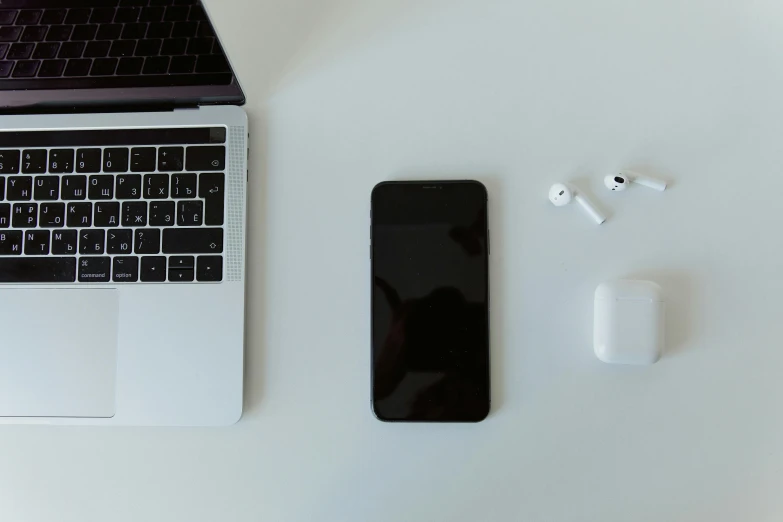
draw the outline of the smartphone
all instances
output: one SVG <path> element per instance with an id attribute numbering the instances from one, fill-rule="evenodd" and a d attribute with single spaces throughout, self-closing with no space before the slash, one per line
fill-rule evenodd
<path id="1" fill-rule="evenodd" d="M 371 205 L 372 325 L 372 409 L 379 420 L 392 422 L 480 422 L 490 413 L 489 282 L 488 198 L 486 188 L 477 181 L 383 182 L 373 189 Z"/>

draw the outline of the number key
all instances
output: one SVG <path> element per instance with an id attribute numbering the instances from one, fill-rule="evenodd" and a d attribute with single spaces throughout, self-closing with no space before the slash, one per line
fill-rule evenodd
<path id="1" fill-rule="evenodd" d="M 103 171 L 112 173 L 127 172 L 129 163 L 129 148 L 108 148 L 104 150 L 103 161 Z"/>
<path id="2" fill-rule="evenodd" d="M 0 174 L 14 174 L 19 173 L 20 161 L 20 151 L 16 150 L 0 150 Z"/>
<path id="3" fill-rule="evenodd" d="M 47 169 L 47 151 L 44 149 L 30 149 L 28 150 L 24 150 L 22 154 L 22 172 L 25 173 L 38 174 L 45 173 Z"/>
<path id="4" fill-rule="evenodd" d="M 89 149 L 78 149 L 76 153 L 76 172 L 81 173 L 96 173 L 101 171 L 101 149 L 95 148 Z"/>
<path id="5" fill-rule="evenodd" d="M 74 157 L 75 151 L 72 149 L 52 149 L 49 154 L 49 173 L 71 173 L 74 169 Z"/>

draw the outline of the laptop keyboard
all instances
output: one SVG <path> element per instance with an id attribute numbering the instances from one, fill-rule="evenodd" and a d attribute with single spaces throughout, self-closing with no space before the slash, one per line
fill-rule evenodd
<path id="1" fill-rule="evenodd" d="M 36 1 L 26 3 L 36 9 L 4 9 L 0 2 L 0 79 L 19 81 L 68 79 L 73 87 L 85 87 L 88 80 L 91 87 L 154 86 L 219 84 L 229 84 L 232 76 L 223 50 L 199 0 L 97 0 L 69 3 L 80 7 L 65 8 L 63 0 Z M 0 82 L 0 90 L 21 88 L 18 82 Z"/>
<path id="2" fill-rule="evenodd" d="M 71 131 L 0 132 L 0 283 L 126 283 L 217 282 L 222 280 L 224 242 L 226 131 L 224 127 Z"/>

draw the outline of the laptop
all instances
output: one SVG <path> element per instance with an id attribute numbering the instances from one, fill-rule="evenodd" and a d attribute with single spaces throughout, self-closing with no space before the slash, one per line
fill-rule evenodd
<path id="1" fill-rule="evenodd" d="M 245 229 L 247 166 L 247 117 L 241 108 L 245 98 L 204 5 L 196 0 L 0 0 L 0 422 L 96 425 L 229 425 L 242 415 L 245 276 Z"/>

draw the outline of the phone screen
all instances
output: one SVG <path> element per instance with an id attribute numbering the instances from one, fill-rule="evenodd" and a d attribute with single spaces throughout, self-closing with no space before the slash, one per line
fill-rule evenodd
<path id="1" fill-rule="evenodd" d="M 376 417 L 385 421 L 477 422 L 488 416 L 490 405 L 489 325 L 487 194 L 483 185 L 473 181 L 458 182 L 401 182 L 380 184 L 373 190 L 372 201 L 371 253 L 372 261 L 372 404 Z"/>

